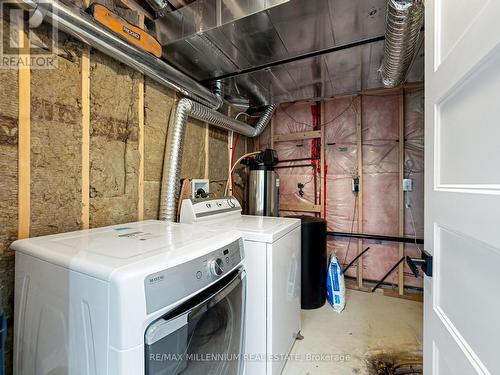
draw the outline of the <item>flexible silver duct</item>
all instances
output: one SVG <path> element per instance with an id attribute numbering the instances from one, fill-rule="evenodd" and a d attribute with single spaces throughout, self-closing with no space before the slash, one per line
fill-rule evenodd
<path id="1" fill-rule="evenodd" d="M 424 7 L 423 0 L 387 0 L 387 6 L 386 27 L 385 36 L 384 55 L 382 65 L 380 71 L 384 87 L 393 88 L 405 82 L 406 75 L 415 54 L 424 17 Z"/>
<path id="2" fill-rule="evenodd" d="M 185 130 L 188 118 L 191 117 L 226 130 L 230 130 L 249 137 L 254 137 L 259 135 L 264 129 L 270 120 L 276 107 L 275 105 L 270 105 L 265 108 L 264 112 L 255 127 L 249 125 L 212 110 L 189 99 L 183 98 L 178 103 L 175 110 L 175 115 L 171 119 L 168 131 L 163 167 L 160 201 L 160 212 L 159 216 L 161 220 L 174 222 L 176 219 L 182 156 Z"/>
<path id="3" fill-rule="evenodd" d="M 168 13 L 171 9 L 171 7 L 167 0 L 147 0 L 146 1 L 155 11 L 158 15 L 159 16 L 163 16 Z"/>
<path id="4" fill-rule="evenodd" d="M 162 84 L 178 92 L 184 96 L 197 101 L 211 108 L 219 108 L 222 103 L 221 99 L 197 82 L 163 61 L 123 40 L 97 22 L 88 14 L 74 7 L 66 5 L 57 0 L 45 0 L 38 2 L 34 0 L 17 0 L 21 7 L 28 9 L 36 9 L 41 11 L 46 19 L 59 29 L 121 62 L 131 67 Z"/>

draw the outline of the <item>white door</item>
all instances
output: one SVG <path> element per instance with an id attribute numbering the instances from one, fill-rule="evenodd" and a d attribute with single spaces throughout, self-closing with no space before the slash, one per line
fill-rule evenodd
<path id="1" fill-rule="evenodd" d="M 426 62 L 426 169 L 425 236 L 426 248 L 434 257 L 433 278 L 425 277 L 424 356 L 424 373 L 444 375 L 471 374 L 500 374 L 500 0 L 427 0 L 425 4 Z"/>

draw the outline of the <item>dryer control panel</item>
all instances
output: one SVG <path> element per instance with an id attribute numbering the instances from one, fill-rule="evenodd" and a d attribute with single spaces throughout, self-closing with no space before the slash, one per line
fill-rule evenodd
<path id="1" fill-rule="evenodd" d="M 191 295 L 213 283 L 239 266 L 244 257 L 243 248 L 243 240 L 239 239 L 224 247 L 203 256 L 167 269 L 148 275 L 144 281 L 147 314 L 149 314 L 180 301 L 186 297 Z"/>
<path id="2" fill-rule="evenodd" d="M 236 198 L 231 196 L 228 196 L 220 198 L 192 199 L 184 199 L 181 206 L 180 219 L 180 223 L 192 223 L 224 216 L 231 214 L 240 214 L 242 209 L 240 204 Z"/>

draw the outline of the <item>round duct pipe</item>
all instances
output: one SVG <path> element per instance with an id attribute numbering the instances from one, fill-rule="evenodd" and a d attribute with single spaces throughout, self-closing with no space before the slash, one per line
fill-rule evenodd
<path id="1" fill-rule="evenodd" d="M 191 117 L 223 129 L 233 131 L 248 137 L 255 137 L 261 134 L 273 115 L 276 105 L 272 105 L 266 106 L 261 117 L 255 127 L 229 117 L 184 97 L 178 103 L 175 109 L 175 113 L 170 122 L 165 150 L 161 186 L 159 219 L 167 221 L 174 222 L 177 216 L 177 207 L 179 198 L 181 165 L 186 125 L 189 117 Z"/>

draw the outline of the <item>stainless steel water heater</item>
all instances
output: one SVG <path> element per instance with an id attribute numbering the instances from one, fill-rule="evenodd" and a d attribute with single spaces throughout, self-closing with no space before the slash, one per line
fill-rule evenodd
<path id="1" fill-rule="evenodd" d="M 271 149 L 267 149 L 254 157 L 246 159 L 245 164 L 249 165 L 250 169 L 249 178 L 249 214 L 263 216 L 279 216 L 279 177 L 273 167 L 278 163 L 278 159 L 276 151 Z"/>

